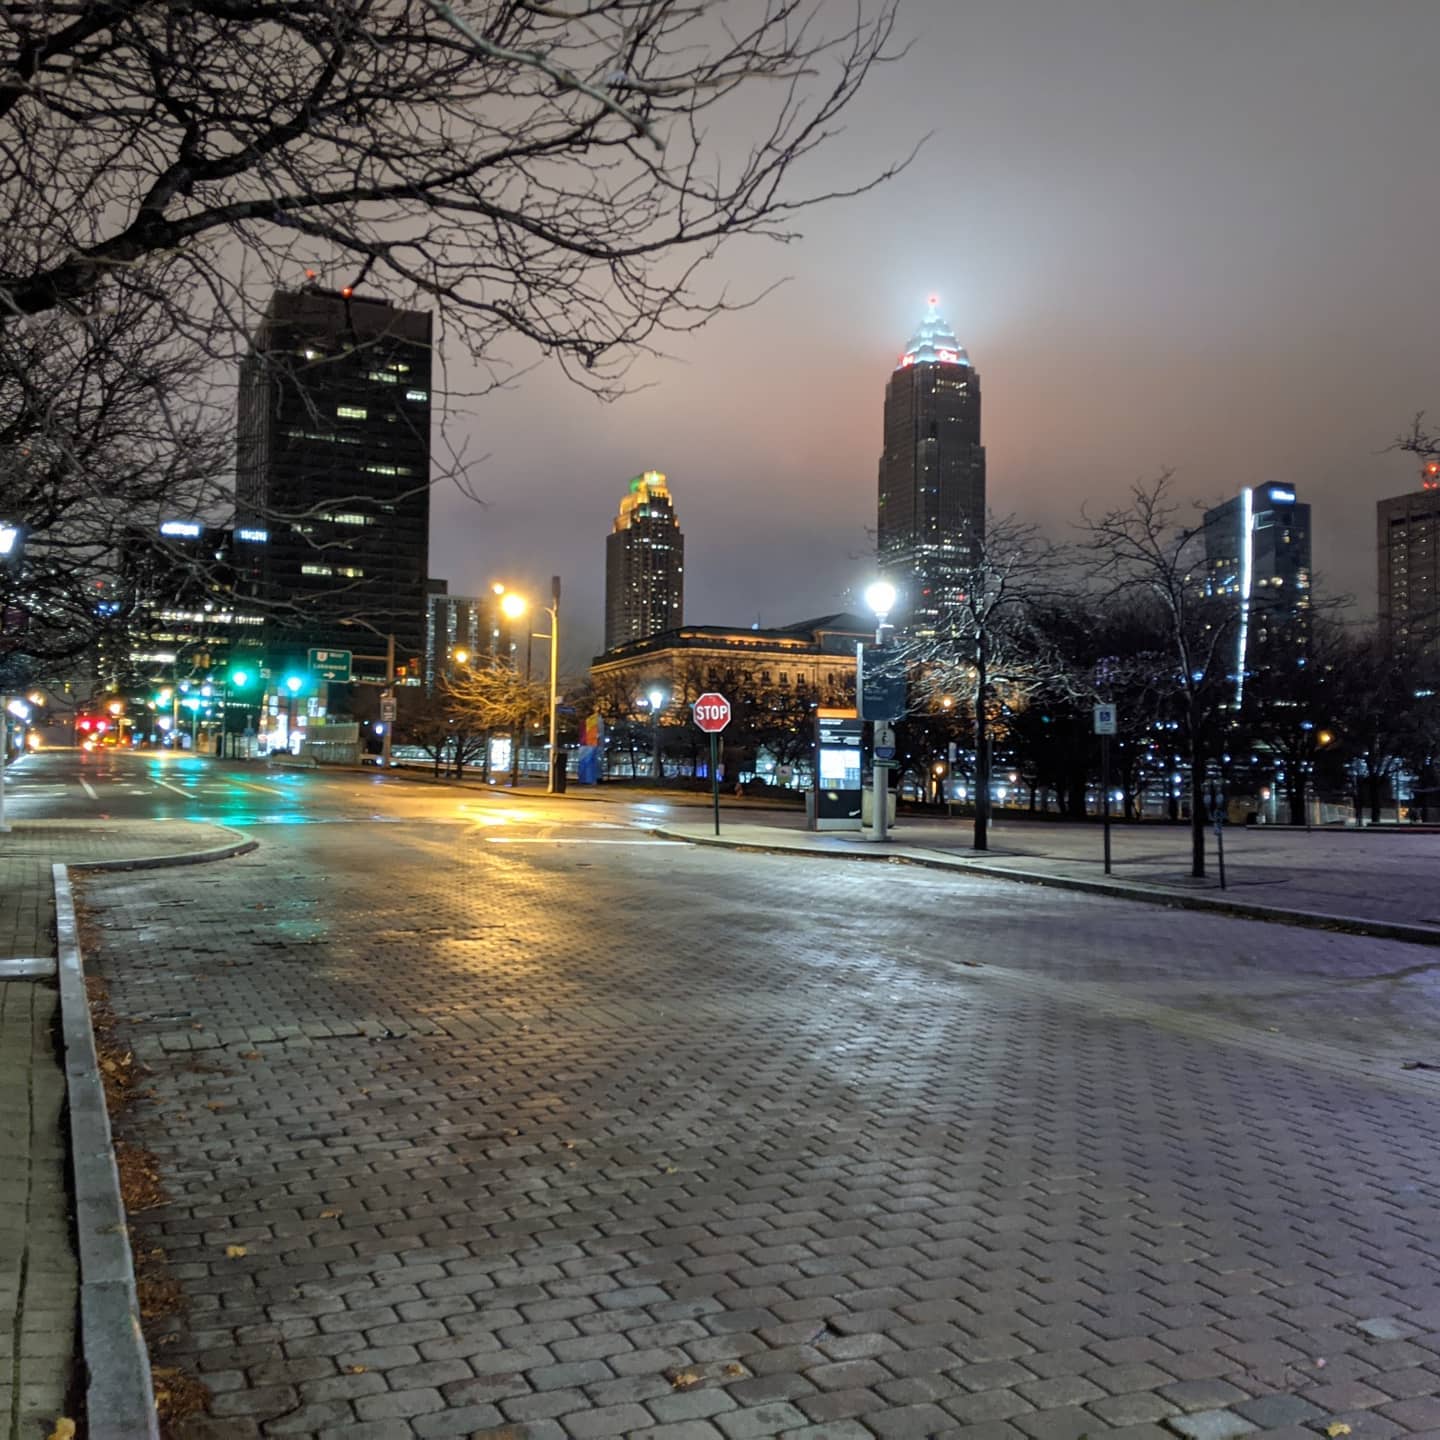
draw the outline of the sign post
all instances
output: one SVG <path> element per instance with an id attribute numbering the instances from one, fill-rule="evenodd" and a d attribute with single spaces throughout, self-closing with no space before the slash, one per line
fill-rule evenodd
<path id="1" fill-rule="evenodd" d="M 695 701 L 692 708 L 694 720 L 698 727 L 709 736 L 710 748 L 710 766 L 715 836 L 720 834 L 718 764 L 719 736 L 731 721 L 732 713 L 730 702 L 717 692 L 706 692 Z"/>
<path id="2" fill-rule="evenodd" d="M 857 643 L 857 692 L 860 719 L 873 722 L 872 812 L 872 838 L 882 842 L 889 838 L 889 797 L 888 770 L 894 765 L 895 739 L 890 723 L 904 716 L 906 705 L 906 677 L 903 669 L 893 664 L 886 666 L 882 645 L 873 645 L 867 655 L 864 643 Z"/>
<path id="3" fill-rule="evenodd" d="M 1110 739 L 1117 732 L 1117 712 L 1114 704 L 1102 703 L 1094 707 L 1094 731 L 1100 738 L 1104 874 L 1110 875 L 1112 869 L 1111 848 L 1110 787 L 1109 751 Z"/>

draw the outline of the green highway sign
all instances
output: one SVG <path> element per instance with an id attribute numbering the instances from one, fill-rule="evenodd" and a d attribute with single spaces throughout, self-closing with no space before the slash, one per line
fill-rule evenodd
<path id="1" fill-rule="evenodd" d="M 320 649 L 310 649 L 308 653 L 308 669 L 317 680 L 327 681 L 350 682 L 352 678 L 352 652 L 348 650 Z"/>

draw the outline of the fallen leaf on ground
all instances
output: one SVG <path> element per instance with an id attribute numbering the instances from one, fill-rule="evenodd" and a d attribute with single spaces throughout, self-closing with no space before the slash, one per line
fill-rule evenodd
<path id="1" fill-rule="evenodd" d="M 724 1374 L 731 1377 L 739 1377 L 746 1374 L 744 1367 L 737 1363 L 732 1362 L 724 1367 Z"/>
<path id="2" fill-rule="evenodd" d="M 248 1250 L 244 1245 L 232 1244 L 225 1247 L 225 1253 L 228 1258 L 240 1258 L 246 1256 Z"/>
<path id="3" fill-rule="evenodd" d="M 53 1429 L 47 1440 L 72 1440 L 76 1433 L 76 1422 L 68 1417 L 58 1417 Z"/>
<path id="4" fill-rule="evenodd" d="M 367 1367 L 362 1364 L 356 1364 L 345 1367 L 348 1374 L 361 1374 L 366 1373 Z"/>
<path id="5" fill-rule="evenodd" d="M 337 1208 L 331 1208 L 320 1211 L 320 1218 L 329 1219 L 339 1218 L 343 1212 Z"/>
<path id="6" fill-rule="evenodd" d="M 250 1061 L 258 1060 L 262 1058 L 260 1052 L 251 1049 L 250 1051 L 242 1052 L 240 1058 Z"/>
<path id="7" fill-rule="evenodd" d="M 221 1110 L 225 1108 L 224 1102 L 214 1101 L 206 1103 L 206 1108 L 214 1112 Z"/>
<path id="8" fill-rule="evenodd" d="M 688 1390 L 701 1384 L 703 1377 L 698 1371 L 685 1369 L 668 1372 L 667 1377 L 676 1390 Z"/>
<path id="9" fill-rule="evenodd" d="M 1337 1421 L 1327 1424 L 1325 1434 L 1334 1440 L 1338 1437 L 1352 1434 L 1352 1427 L 1346 1423 Z"/>

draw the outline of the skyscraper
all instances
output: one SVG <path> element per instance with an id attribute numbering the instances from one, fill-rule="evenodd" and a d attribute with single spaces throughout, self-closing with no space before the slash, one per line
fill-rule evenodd
<path id="1" fill-rule="evenodd" d="M 902 624 L 919 634 L 935 633 L 962 592 L 964 571 L 984 533 L 986 501 L 985 451 L 981 441 L 981 379 L 948 323 L 939 315 L 937 297 L 931 297 L 927 314 L 907 346 L 887 384 L 884 411 L 884 450 L 879 463 L 878 504 L 879 569 L 900 591 Z"/>
<path id="2" fill-rule="evenodd" d="M 430 466 L 431 315 L 395 308 L 381 299 L 311 288 L 274 294 L 241 369 L 238 407 L 237 526 L 265 534 L 259 592 L 269 611 L 264 639 L 271 669 L 303 662 L 307 648 L 348 649 L 359 654 L 383 655 L 388 635 L 394 634 L 398 660 L 418 659 L 425 648 Z M 383 674 L 383 665 L 356 661 L 357 674 Z"/>
<path id="3" fill-rule="evenodd" d="M 1245 677 L 1259 666 L 1305 656 L 1310 632 L 1311 524 L 1310 505 L 1298 502 L 1294 486 L 1272 484 L 1242 489 L 1236 497 L 1208 510 L 1204 515 L 1205 594 L 1230 598 L 1237 607 L 1233 627 L 1235 650 L 1235 703 L 1243 701 Z"/>
<path id="4" fill-rule="evenodd" d="M 631 480 L 606 545 L 606 614 L 605 645 L 606 651 L 675 628 L 683 624 L 684 542 L 664 473 L 649 471 Z"/>
<path id="5" fill-rule="evenodd" d="M 1422 472 L 1422 489 L 1377 502 L 1378 614 L 1382 641 L 1399 652 L 1440 665 L 1440 462 L 1428 461 Z"/>

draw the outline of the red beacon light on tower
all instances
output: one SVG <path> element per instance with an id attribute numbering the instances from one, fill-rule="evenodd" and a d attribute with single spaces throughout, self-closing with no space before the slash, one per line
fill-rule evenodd
<path id="1" fill-rule="evenodd" d="M 1428 491 L 1440 489 L 1440 461 L 1430 460 L 1424 466 L 1422 472 L 1422 488 Z"/>

